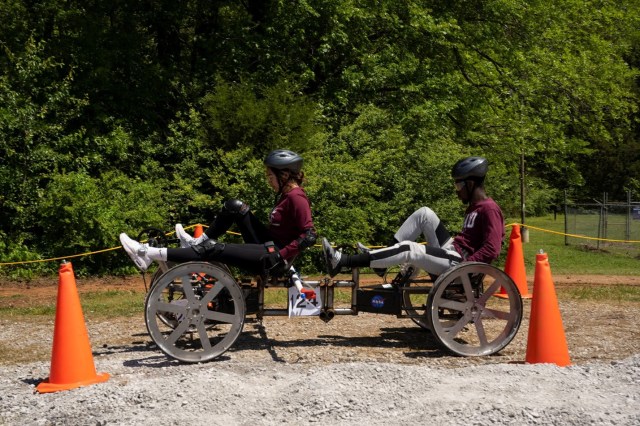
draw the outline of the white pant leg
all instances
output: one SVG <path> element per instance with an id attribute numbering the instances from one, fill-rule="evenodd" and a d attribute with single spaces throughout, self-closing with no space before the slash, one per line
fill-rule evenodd
<path id="1" fill-rule="evenodd" d="M 437 236 L 436 230 L 440 224 L 440 220 L 433 210 L 427 207 L 421 207 L 409 216 L 400 227 L 394 236 L 396 240 L 400 242 L 405 241 L 414 241 L 422 234 L 429 245 L 433 247 L 440 247 L 441 245 Z M 448 241 L 443 244 L 444 246 Z"/>
<path id="2" fill-rule="evenodd" d="M 404 241 L 391 247 L 370 251 L 371 259 L 370 266 L 374 268 L 384 268 L 407 263 L 418 267 L 434 275 L 439 275 L 457 264 L 462 260 L 458 253 L 452 247 L 449 249 L 441 249 L 440 255 L 428 254 L 425 245 L 409 241 Z"/>

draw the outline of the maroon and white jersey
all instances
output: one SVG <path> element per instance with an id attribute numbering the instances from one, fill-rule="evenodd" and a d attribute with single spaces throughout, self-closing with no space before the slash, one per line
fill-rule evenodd
<path id="1" fill-rule="evenodd" d="M 474 261 L 490 263 L 496 259 L 500 253 L 503 239 L 505 234 L 504 219 L 500 208 L 492 198 L 487 199 L 471 204 L 467 208 L 461 233 L 454 238 L 453 245 L 457 252 L 461 254 L 466 261 Z"/>
<path id="2" fill-rule="evenodd" d="M 281 247 L 280 254 L 286 261 L 297 255 L 300 251 L 298 239 L 304 237 L 307 229 L 314 228 L 311 211 L 310 203 L 303 189 L 299 187 L 295 187 L 290 191 L 282 195 L 278 202 L 271 212 L 269 222 L 269 232 L 277 246 Z"/>

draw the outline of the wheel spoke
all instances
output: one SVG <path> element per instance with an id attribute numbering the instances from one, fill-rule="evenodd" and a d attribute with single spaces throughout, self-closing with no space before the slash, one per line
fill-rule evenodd
<path id="1" fill-rule="evenodd" d="M 155 313 L 160 312 L 164 313 L 169 312 L 167 313 L 181 314 L 185 314 L 187 310 L 187 306 L 183 305 L 179 305 L 174 303 L 170 303 L 159 301 L 154 308 L 155 308 Z"/>
<path id="2" fill-rule="evenodd" d="M 184 333 L 189 327 L 191 325 L 191 321 L 186 318 L 179 322 L 178 326 L 174 329 L 166 339 L 167 343 L 172 344 L 174 344 Z"/>
<path id="3" fill-rule="evenodd" d="M 496 278 L 489 288 L 485 291 L 483 293 L 478 299 L 478 303 L 485 305 L 488 299 L 492 296 L 497 292 L 498 292 L 500 288 L 505 288 L 506 283 L 501 281 L 499 278 Z"/>
<path id="4" fill-rule="evenodd" d="M 482 313 L 483 318 L 493 318 L 507 321 L 511 319 L 512 315 L 511 313 L 490 308 L 485 308 Z"/>
<path id="5" fill-rule="evenodd" d="M 202 303 L 205 304 L 205 305 L 216 297 L 224 287 L 222 283 L 218 282 L 212 287 L 212 288 L 208 290 L 202 299 Z"/>
<path id="6" fill-rule="evenodd" d="M 487 346 L 488 342 L 486 334 L 484 327 L 484 325 L 481 318 L 480 318 L 474 322 L 475 327 L 479 341 L 479 345 L 482 347 Z"/>
<path id="7" fill-rule="evenodd" d="M 461 278 L 463 285 L 465 295 L 468 301 L 474 299 L 474 295 L 472 286 L 470 278 L 471 273 L 466 273 L 468 274 L 462 274 L 460 278 Z"/>
<path id="8" fill-rule="evenodd" d="M 219 322 L 232 324 L 237 321 L 237 315 L 213 311 L 208 311 L 204 313 L 204 317 L 207 319 Z"/>
<path id="9" fill-rule="evenodd" d="M 453 327 L 445 328 L 443 328 L 444 331 L 451 336 L 451 338 L 455 337 L 467 324 L 469 322 L 465 315 L 457 321 Z"/>
<path id="10" fill-rule="evenodd" d="M 439 307 L 456 311 L 463 312 L 466 310 L 468 303 L 466 302 L 461 302 L 452 300 L 442 299 L 438 305 Z"/>
<path id="11" fill-rule="evenodd" d="M 186 299 L 190 302 L 188 303 L 193 303 L 197 300 L 196 299 L 191 281 L 191 274 L 187 274 L 187 275 L 182 276 L 182 286 Z"/>
<path id="12" fill-rule="evenodd" d="M 211 350 L 211 342 L 210 342 L 206 327 L 205 326 L 204 321 L 199 321 L 197 328 L 202 348 L 205 352 Z"/>

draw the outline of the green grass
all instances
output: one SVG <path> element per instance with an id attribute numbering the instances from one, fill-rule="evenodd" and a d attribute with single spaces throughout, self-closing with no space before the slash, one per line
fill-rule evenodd
<path id="1" fill-rule="evenodd" d="M 550 266 L 553 273 L 571 274 L 612 275 L 638 275 L 640 271 L 640 243 L 601 243 L 598 249 L 596 240 L 582 239 L 573 237 L 569 238 L 569 245 L 565 245 L 564 226 L 564 217 L 560 214 L 555 221 L 552 215 L 537 218 L 526 218 L 525 224 L 543 230 L 529 228 L 529 242 L 523 244 L 525 263 L 528 273 L 532 273 L 535 266 L 536 255 L 541 250 L 548 254 Z M 518 222 L 520 220 L 506 220 L 508 224 Z M 507 239 L 511 231 L 508 227 L 507 232 Z M 497 266 L 503 266 L 504 258 L 501 258 L 502 263 Z"/>
<path id="2" fill-rule="evenodd" d="M 144 310 L 145 293 L 140 291 L 109 290 L 104 292 L 95 292 L 85 293 L 81 298 L 81 302 L 83 306 L 83 310 L 87 315 L 91 315 L 95 317 L 128 316 L 138 314 Z"/>
<path id="3" fill-rule="evenodd" d="M 130 316 L 139 315 L 144 309 L 144 301 L 145 293 L 140 291 L 111 290 L 91 292 L 80 294 L 80 299 L 83 313 L 86 318 L 105 318 L 123 316 Z M 14 295 L 7 297 L 0 297 L 0 318 L 6 318 L 32 316 L 54 316 L 56 311 L 56 298 L 45 302 L 31 303 L 27 306 L 14 306 L 23 304 L 19 303 L 19 296 Z"/>

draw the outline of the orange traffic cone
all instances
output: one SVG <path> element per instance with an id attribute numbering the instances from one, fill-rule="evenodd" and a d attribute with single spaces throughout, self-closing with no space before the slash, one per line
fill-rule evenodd
<path id="1" fill-rule="evenodd" d="M 63 262 L 59 269 L 59 283 L 58 290 L 50 376 L 36 387 L 37 392 L 45 393 L 71 389 L 96 383 L 105 382 L 110 376 L 106 373 L 97 374 L 95 368 L 89 340 L 71 263 Z"/>
<path id="2" fill-rule="evenodd" d="M 532 297 L 528 290 L 526 273 L 523 253 L 521 233 L 520 232 L 520 226 L 515 223 L 512 227 L 505 266 L 505 272 L 515 283 L 523 299 L 528 299 Z M 504 288 L 502 288 L 499 293 L 496 294 L 497 297 L 507 298 L 508 297 Z"/>
<path id="3" fill-rule="evenodd" d="M 541 253 L 536 255 L 536 266 L 534 280 L 533 296 L 531 309 L 526 358 L 526 363 L 554 363 L 560 366 L 566 366 L 571 364 L 569 357 L 567 344 L 556 294 L 551 275 L 547 254 Z"/>
<path id="4" fill-rule="evenodd" d="M 200 237 L 203 233 L 203 226 L 199 224 L 195 226 L 194 233 L 194 238 L 196 238 Z"/>

